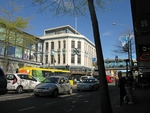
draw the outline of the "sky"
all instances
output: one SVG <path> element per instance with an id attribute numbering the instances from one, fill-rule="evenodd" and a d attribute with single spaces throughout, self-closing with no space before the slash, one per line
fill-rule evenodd
<path id="1" fill-rule="evenodd" d="M 112 50 L 117 49 L 114 45 L 115 45 L 117 41 L 120 37 L 121 33 L 125 33 L 129 27 L 131 31 L 132 29 L 133 31 L 132 16 L 131 11 L 130 0 L 120 0 L 120 2 L 115 2 L 115 1 L 110 4 L 106 5 L 106 8 L 104 12 L 96 11 L 99 27 L 100 35 L 103 52 L 103 55 L 104 59 L 114 59 L 116 55 L 120 58 L 127 58 L 127 54 L 125 55 L 114 53 L 113 54 Z M 24 6 L 18 14 L 17 16 L 26 17 L 24 18 L 31 17 L 32 15 L 32 19 L 29 21 L 29 25 L 31 29 L 27 31 L 27 32 L 36 36 L 43 36 L 44 34 L 44 30 L 46 29 L 67 25 L 69 25 L 78 31 L 78 32 L 86 37 L 94 43 L 94 39 L 93 34 L 91 19 L 90 18 L 88 10 L 86 16 L 81 16 L 76 18 L 76 20 L 74 16 L 58 16 L 60 17 L 53 16 L 53 12 L 48 12 L 38 13 L 39 7 L 35 7 L 29 6 L 31 0 L 23 0 L 23 4 Z M 5 5 L 9 0 L 0 0 L 0 5 L 6 6 Z M 20 0 L 13 0 L 18 4 L 20 3 Z M 135 55 L 133 54 L 132 58 L 135 58 Z M 112 23 L 116 23 L 116 25 L 112 25 Z"/>

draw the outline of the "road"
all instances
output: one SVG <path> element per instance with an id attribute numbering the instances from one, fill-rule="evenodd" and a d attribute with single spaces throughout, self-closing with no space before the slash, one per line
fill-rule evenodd
<path id="1" fill-rule="evenodd" d="M 17 94 L 13 92 L 9 92 L 5 95 L 1 95 L 0 98 L 0 113 L 92 113 L 97 110 L 100 106 L 100 92 L 98 91 L 87 91 L 77 92 L 77 91 L 74 87 L 73 93 L 72 95 L 64 94 L 59 95 L 57 98 L 47 97 L 35 97 L 32 92 L 30 93 Z"/>

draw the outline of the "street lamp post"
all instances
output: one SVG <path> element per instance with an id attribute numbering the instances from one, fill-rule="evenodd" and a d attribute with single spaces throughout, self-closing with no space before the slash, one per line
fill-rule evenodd
<path id="1" fill-rule="evenodd" d="M 129 62 L 130 69 L 131 71 L 132 65 L 132 51 L 131 38 L 130 40 L 131 34 L 130 27 L 128 25 L 120 24 L 112 23 L 112 25 L 116 25 L 121 26 L 128 27 L 129 33 L 128 40 L 127 38 L 127 42 L 128 46 L 127 44 L 128 51 L 127 49 Z"/>

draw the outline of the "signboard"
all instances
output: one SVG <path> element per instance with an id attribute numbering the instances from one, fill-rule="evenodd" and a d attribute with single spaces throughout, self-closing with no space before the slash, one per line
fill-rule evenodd
<path id="1" fill-rule="evenodd" d="M 150 45 L 139 45 L 139 52 L 145 52 L 143 53 L 147 52 L 150 52 Z"/>
<path id="2" fill-rule="evenodd" d="M 139 60 L 142 61 L 150 61 L 150 46 L 148 45 L 139 45 Z"/>
<path id="3" fill-rule="evenodd" d="M 149 67 L 150 65 L 150 10 L 149 3 L 150 5 L 150 0 L 130 0 L 132 15 L 133 24 L 135 39 L 136 54 L 137 58 L 137 63 L 139 67 Z"/>
<path id="4" fill-rule="evenodd" d="M 141 15 L 136 19 L 135 24 L 135 30 L 140 33 L 146 33 L 150 32 L 150 15 Z"/>
<path id="5" fill-rule="evenodd" d="M 150 53 L 144 53 L 142 54 L 138 54 L 140 55 L 139 59 L 140 58 L 139 60 L 144 61 L 150 61 Z"/>

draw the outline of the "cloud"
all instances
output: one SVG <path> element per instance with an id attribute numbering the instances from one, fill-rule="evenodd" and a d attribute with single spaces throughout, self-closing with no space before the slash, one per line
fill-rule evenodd
<path id="1" fill-rule="evenodd" d="M 112 35 L 111 32 L 110 33 L 109 31 L 102 34 L 104 36 L 111 36 Z"/>

